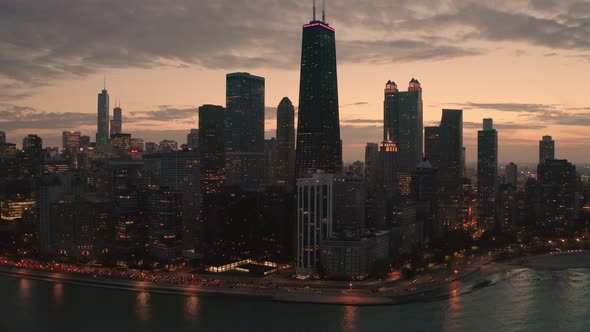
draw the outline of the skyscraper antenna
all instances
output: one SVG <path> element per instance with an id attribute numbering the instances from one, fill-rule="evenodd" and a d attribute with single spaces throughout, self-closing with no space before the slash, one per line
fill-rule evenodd
<path id="1" fill-rule="evenodd" d="M 313 21 L 316 21 L 316 11 L 315 0 L 313 0 Z"/>
<path id="2" fill-rule="evenodd" d="M 106 74 L 104 74 L 103 83 L 103 90 L 106 90 Z"/>
<path id="3" fill-rule="evenodd" d="M 326 22 L 325 17 L 325 0 L 323 0 L 322 13 L 322 22 L 326 23 L 324 22 Z"/>

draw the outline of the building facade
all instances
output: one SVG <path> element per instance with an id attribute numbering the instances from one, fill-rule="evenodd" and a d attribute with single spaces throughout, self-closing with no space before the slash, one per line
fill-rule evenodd
<path id="1" fill-rule="evenodd" d="M 496 216 L 496 194 L 498 186 L 498 133 L 493 127 L 493 119 L 483 119 L 483 130 L 478 131 L 478 167 L 477 171 L 478 177 L 477 187 L 478 207 L 478 225 L 480 229 L 490 230 L 494 229 Z"/>
<path id="2" fill-rule="evenodd" d="M 231 73 L 226 75 L 226 103 L 225 126 L 226 174 L 226 185 L 239 187 L 244 190 L 255 191 L 259 189 L 263 181 L 264 173 L 264 123 L 265 101 L 265 79 L 248 73 Z"/>
<path id="3" fill-rule="evenodd" d="M 303 26 L 302 53 L 301 62 L 298 123 L 297 128 L 296 163 L 296 178 L 306 177 L 319 170 L 332 174 L 340 174 L 342 170 L 342 142 L 340 136 L 337 75 L 336 56 L 335 30 L 323 21 L 316 20 L 315 17 L 310 23 Z"/>

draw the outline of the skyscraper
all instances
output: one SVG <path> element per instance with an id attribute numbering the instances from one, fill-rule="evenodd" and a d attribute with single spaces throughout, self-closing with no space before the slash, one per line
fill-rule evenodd
<path id="1" fill-rule="evenodd" d="M 342 169 L 342 142 L 340 138 L 337 75 L 335 37 L 335 30 L 325 22 L 325 14 L 322 15 L 322 21 L 315 19 L 315 4 L 313 20 L 303 28 L 298 123 L 297 130 L 296 163 L 296 178 L 304 177 L 318 170 L 322 170 L 328 173 L 340 174 Z"/>
<path id="2" fill-rule="evenodd" d="M 64 131 L 62 133 L 62 148 L 65 150 L 77 150 L 80 146 L 80 140 L 81 134 L 80 132 Z"/>
<path id="3" fill-rule="evenodd" d="M 539 164 L 543 163 L 546 160 L 551 160 L 555 159 L 555 142 L 553 141 L 551 136 L 543 136 L 541 141 L 539 141 Z"/>
<path id="4" fill-rule="evenodd" d="M 276 131 L 277 147 L 277 155 L 275 167 L 275 181 L 276 185 L 283 186 L 290 190 L 294 189 L 295 167 L 295 139 L 294 116 L 294 107 L 289 98 L 284 97 L 279 104 L 277 110 L 277 127 Z"/>
<path id="5" fill-rule="evenodd" d="M 199 129 L 191 129 L 189 134 L 187 136 L 187 146 L 192 149 L 196 149 L 198 148 L 199 138 Z"/>
<path id="6" fill-rule="evenodd" d="M 317 273 L 318 264 L 320 260 L 321 251 L 319 245 L 321 240 L 327 240 L 332 235 L 333 219 L 333 190 L 334 176 L 331 174 L 313 174 L 311 178 L 301 178 L 297 180 L 297 238 L 296 273 L 303 275 L 312 275 Z"/>
<path id="7" fill-rule="evenodd" d="M 464 163 L 463 130 L 462 110 L 443 109 L 442 117 L 440 126 L 436 127 L 425 127 L 425 157 L 438 172 L 438 194 L 437 192 L 438 212 L 437 210 L 439 224 L 436 228 L 444 231 L 449 230 L 457 227 L 460 221 L 461 195 L 462 179 L 464 175 Z"/>
<path id="8" fill-rule="evenodd" d="M 113 120 L 111 120 L 111 130 L 110 134 L 111 136 L 122 133 L 122 109 L 119 105 L 113 109 Z"/>
<path id="9" fill-rule="evenodd" d="M 203 195 L 212 194 L 220 192 L 224 184 L 225 178 L 224 116 L 225 111 L 222 106 L 208 105 L 204 105 L 199 108 L 199 146 L 201 162 L 200 166 L 201 170 L 201 191 Z"/>
<path id="10" fill-rule="evenodd" d="M 265 79 L 248 73 L 229 73 L 226 78 L 226 103 L 225 132 L 226 168 L 226 185 L 236 185 L 245 190 L 257 190 L 261 184 L 264 173 L 264 119 L 265 97 Z"/>
<path id="11" fill-rule="evenodd" d="M 537 171 L 540 194 L 540 220 L 537 221 L 544 230 L 551 232 L 562 232 L 570 226 L 570 219 L 574 216 L 575 198 L 578 187 L 578 175 L 576 171 L 576 166 L 566 160 L 548 159 L 538 165 Z"/>
<path id="12" fill-rule="evenodd" d="M 483 119 L 483 130 L 478 131 L 478 167 L 477 171 L 478 177 L 477 189 L 478 199 L 478 224 L 481 229 L 490 230 L 494 227 L 496 212 L 496 199 L 497 179 L 498 157 L 498 136 L 497 132 L 493 127 L 493 119 Z"/>
<path id="13" fill-rule="evenodd" d="M 511 162 L 506 166 L 506 184 L 512 185 L 511 186 L 515 189 L 517 188 L 518 176 L 518 167 L 515 163 Z"/>
<path id="14" fill-rule="evenodd" d="M 410 188 L 411 176 L 417 165 L 421 160 L 423 156 L 423 118 L 422 89 L 418 80 L 412 78 L 409 84 L 408 91 L 399 91 L 396 84 L 392 81 L 388 81 L 385 88 L 384 107 L 384 140 L 390 140 L 394 142 L 398 149 L 398 158 L 397 169 L 401 193 L 406 196 L 410 196 Z"/>
<path id="15" fill-rule="evenodd" d="M 109 96 L 105 86 L 105 87 L 99 95 L 98 93 L 98 102 L 97 123 L 96 144 L 99 149 L 103 149 L 107 147 L 109 143 Z"/>
<path id="16" fill-rule="evenodd" d="M 6 142 L 6 133 L 4 131 L 0 131 L 0 144 L 5 144 Z"/>

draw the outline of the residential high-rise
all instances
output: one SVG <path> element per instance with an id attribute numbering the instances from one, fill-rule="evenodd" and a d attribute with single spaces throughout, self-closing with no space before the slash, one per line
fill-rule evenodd
<path id="1" fill-rule="evenodd" d="M 267 187 L 273 186 L 276 182 L 276 169 L 278 149 L 277 141 L 275 137 L 265 140 L 265 158 L 264 171 L 265 169 L 263 180 L 261 184 Z"/>
<path id="2" fill-rule="evenodd" d="M 42 149 L 42 140 L 38 135 L 32 134 L 30 134 L 23 138 L 23 151 L 26 153 L 30 153 L 34 154 L 41 153 Z"/>
<path id="3" fill-rule="evenodd" d="M 77 151 L 80 146 L 80 140 L 81 134 L 80 132 L 64 131 L 62 133 L 62 148 L 65 150 L 75 151 L 76 149 Z"/>
<path id="4" fill-rule="evenodd" d="M 335 30 L 326 23 L 323 16 L 321 21 L 316 19 L 314 5 L 314 16 L 311 22 L 303 26 L 298 122 L 297 129 L 296 162 L 296 178 L 308 176 L 318 170 L 333 174 L 340 174 L 342 169 L 342 142 L 340 136 L 336 56 Z"/>
<path id="5" fill-rule="evenodd" d="M 122 133 L 122 109 L 119 105 L 113 109 L 113 118 L 110 123 L 111 125 L 111 129 L 110 134 L 111 136 Z"/>
<path id="6" fill-rule="evenodd" d="M 319 245 L 321 241 L 329 239 L 332 233 L 333 213 L 333 191 L 334 175 L 330 174 L 313 174 L 311 178 L 301 178 L 297 179 L 297 238 L 296 265 L 295 270 L 298 275 L 313 275 L 317 273 L 318 265 L 320 261 L 321 250 Z"/>
<path id="7" fill-rule="evenodd" d="M 553 141 L 551 136 L 544 136 L 543 135 L 542 140 L 539 141 L 539 164 L 543 163 L 546 160 L 551 160 L 555 159 L 555 142 Z"/>
<path id="8" fill-rule="evenodd" d="M 226 104 L 225 127 L 226 173 L 226 185 L 234 185 L 249 191 L 259 189 L 264 176 L 264 120 L 265 98 L 265 79 L 248 73 L 229 73 L 226 78 Z"/>
<path id="9" fill-rule="evenodd" d="M 478 178 L 477 186 L 478 206 L 478 225 L 480 229 L 491 230 L 495 226 L 496 210 L 496 194 L 498 183 L 497 184 L 498 154 L 498 136 L 497 132 L 493 127 L 493 119 L 483 119 L 483 130 L 478 131 L 478 166 L 477 170 Z"/>
<path id="10" fill-rule="evenodd" d="M 462 110 L 443 109 L 440 126 L 436 127 L 425 127 L 425 157 L 437 171 L 438 175 L 438 191 L 437 195 L 438 211 L 438 223 L 437 227 L 442 232 L 457 228 L 460 221 L 460 213 L 462 197 L 462 179 L 464 175 L 464 159 Z"/>
<path id="11" fill-rule="evenodd" d="M 378 163 L 379 149 L 379 145 L 375 143 L 367 143 L 365 150 L 365 176 L 367 183 L 367 188 L 368 192 L 374 191 L 376 186 L 377 181 Z"/>
<path id="12" fill-rule="evenodd" d="M 377 179 L 375 201 L 376 216 L 375 223 L 372 227 L 379 227 L 391 225 L 392 221 L 394 205 L 400 200 L 400 189 L 397 169 L 398 157 L 399 159 L 397 146 L 390 140 L 385 140 L 379 147 Z"/>
<path id="13" fill-rule="evenodd" d="M 570 223 L 570 218 L 574 216 L 575 197 L 578 190 L 578 176 L 576 170 L 576 166 L 566 160 L 548 159 L 538 165 L 537 171 L 538 181 L 540 192 L 540 220 L 536 221 L 540 223 L 541 228 L 553 234 L 556 232 L 562 232 L 566 230 Z"/>
<path id="14" fill-rule="evenodd" d="M 105 85 L 105 87 L 99 95 L 98 93 L 98 103 L 97 122 L 96 145 L 98 149 L 103 149 L 107 148 L 109 143 L 109 96 Z"/>
<path id="15" fill-rule="evenodd" d="M 149 227 L 149 248 L 151 256 L 160 263 L 165 264 L 173 264 L 180 263 L 181 259 L 182 243 L 182 212 L 182 196 L 180 192 L 154 186 L 148 189 L 147 210 L 147 216 Z"/>
<path id="16" fill-rule="evenodd" d="M 399 91 L 396 84 L 390 80 L 386 84 L 384 95 L 384 130 L 383 139 L 393 141 L 396 145 L 398 149 L 398 159 L 397 166 L 398 178 L 402 195 L 406 196 L 410 196 L 410 188 L 411 176 L 417 165 L 421 160 L 423 156 L 423 116 L 422 89 L 418 80 L 412 78 L 409 84 L 408 91 Z"/>
<path id="17" fill-rule="evenodd" d="M 222 106 L 208 105 L 204 105 L 199 108 L 199 147 L 201 163 L 200 165 L 201 171 L 201 191 L 203 195 L 212 194 L 220 192 L 225 182 L 225 162 L 224 117 L 225 110 Z"/>
<path id="18" fill-rule="evenodd" d="M 290 190 L 294 189 L 295 169 L 295 139 L 294 116 L 294 107 L 289 98 L 284 97 L 279 104 L 277 108 L 277 127 L 276 131 L 277 147 L 277 155 L 275 167 L 275 185 L 282 186 Z"/>
<path id="19" fill-rule="evenodd" d="M 143 152 L 144 150 L 144 140 L 140 138 L 131 138 L 130 144 L 132 150 L 136 150 L 139 152 Z"/>
<path id="20" fill-rule="evenodd" d="M 349 175 L 338 175 L 334 177 L 333 188 L 333 195 L 334 199 L 333 206 L 333 228 L 334 232 L 348 232 L 359 238 L 360 234 L 360 230 L 366 228 L 366 182 L 363 176 Z"/>
<path id="21" fill-rule="evenodd" d="M 199 138 L 199 129 L 191 129 L 189 134 L 187 136 L 187 146 L 192 149 L 196 149 L 198 148 Z"/>
<path id="22" fill-rule="evenodd" d="M 80 136 L 80 147 L 85 148 L 89 147 L 90 145 L 90 137 L 88 136 Z"/>
<path id="23" fill-rule="evenodd" d="M 515 189 L 517 188 L 518 178 L 518 167 L 515 163 L 511 162 L 506 166 L 506 184 L 512 185 L 511 186 Z"/>

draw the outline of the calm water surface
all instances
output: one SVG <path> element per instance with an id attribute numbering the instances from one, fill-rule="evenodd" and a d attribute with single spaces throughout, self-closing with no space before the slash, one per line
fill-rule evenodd
<path id="1" fill-rule="evenodd" d="M 581 269 L 554 272 L 523 270 L 506 278 L 502 275 L 494 276 L 495 285 L 446 300 L 398 306 L 378 307 L 359 307 L 278 303 L 229 297 L 201 296 L 186 297 L 180 296 L 95 288 L 0 276 L 0 331 L 165 331 L 398 331 L 590 331 L 590 270 Z"/>

